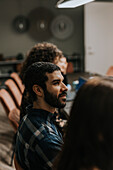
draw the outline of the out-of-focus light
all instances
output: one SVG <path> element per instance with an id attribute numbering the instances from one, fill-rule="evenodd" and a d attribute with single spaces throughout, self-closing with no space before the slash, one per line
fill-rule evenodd
<path id="1" fill-rule="evenodd" d="M 59 2 L 58 0 L 56 7 L 59 8 L 73 8 L 83 5 L 87 4 L 86 3 L 92 2 L 95 0 L 60 0 Z"/>

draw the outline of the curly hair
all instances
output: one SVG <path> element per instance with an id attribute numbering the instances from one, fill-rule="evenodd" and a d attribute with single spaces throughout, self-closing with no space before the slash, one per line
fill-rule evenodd
<path id="1" fill-rule="evenodd" d="M 35 93 L 32 88 L 34 84 L 36 84 L 40 86 L 44 90 L 46 89 L 46 85 L 45 83 L 48 79 L 47 75 L 45 74 L 48 73 L 53 73 L 54 71 L 58 71 L 61 69 L 58 66 L 52 63 L 48 62 L 37 62 L 33 63 L 33 64 L 29 66 L 24 75 L 24 80 L 25 88 L 28 92 L 30 96 L 30 97 L 32 100 L 33 101 L 37 100 L 37 98 Z"/>
<path id="2" fill-rule="evenodd" d="M 25 61 L 24 61 L 22 69 L 20 75 L 20 76 L 23 81 L 23 77 L 24 73 L 28 67 L 32 64 L 36 62 L 50 62 L 56 64 L 58 60 L 62 57 L 63 57 L 63 55 L 62 51 L 57 48 L 57 46 L 51 43 L 45 42 L 41 43 L 36 44 L 34 47 L 32 47 L 30 51 L 28 51 Z"/>

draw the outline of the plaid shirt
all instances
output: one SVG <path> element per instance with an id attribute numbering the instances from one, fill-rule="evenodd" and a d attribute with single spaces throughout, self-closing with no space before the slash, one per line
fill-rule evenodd
<path id="1" fill-rule="evenodd" d="M 29 108 L 28 110 L 28 114 L 25 116 L 23 118 L 20 123 L 17 134 L 16 142 L 16 146 L 15 151 L 17 163 L 18 162 L 22 168 L 28 170 L 28 169 L 33 170 L 51 170 L 52 168 L 52 163 L 54 159 L 60 150 L 63 143 L 62 136 L 61 134 L 55 125 L 54 122 L 56 119 L 55 115 L 47 111 L 39 109 L 35 109 Z"/>

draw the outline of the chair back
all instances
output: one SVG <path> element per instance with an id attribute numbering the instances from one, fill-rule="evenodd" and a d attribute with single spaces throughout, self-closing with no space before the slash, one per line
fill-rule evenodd
<path id="1" fill-rule="evenodd" d="M 107 76 L 113 76 L 113 66 L 110 66 L 106 73 Z"/>
<path id="2" fill-rule="evenodd" d="M 7 86 L 11 93 L 18 107 L 20 107 L 22 98 L 22 94 L 19 90 L 17 86 L 13 80 L 11 79 L 7 79 L 9 80 L 6 80 L 4 84 Z"/>
<path id="3" fill-rule="evenodd" d="M 16 107 L 16 105 L 13 100 L 9 93 L 4 89 L 1 89 L 0 92 L 0 98 L 4 104 L 6 109 L 7 109 L 7 114 Z"/>
<path id="4" fill-rule="evenodd" d="M 20 167 L 19 163 L 17 162 L 15 154 L 14 155 L 14 163 L 16 170 L 24 170 L 24 169 Z"/>
<path id="5" fill-rule="evenodd" d="M 23 84 L 22 85 L 22 81 L 18 74 L 15 72 L 14 72 L 10 74 L 11 78 L 15 79 L 14 80 L 17 84 L 19 88 L 19 89 L 23 95 L 23 93 L 25 88 Z"/>
<path id="6" fill-rule="evenodd" d="M 19 113 L 15 103 L 12 98 L 10 94 L 9 94 L 7 90 L 3 89 L 1 89 L 0 92 L 0 98 L 1 104 L 2 104 L 8 118 L 16 133 L 18 126 L 18 122 L 17 122 L 14 120 L 9 119 L 9 113 L 12 112 L 12 111 L 17 109 L 18 114 Z M 16 115 L 16 112 L 15 113 Z"/>

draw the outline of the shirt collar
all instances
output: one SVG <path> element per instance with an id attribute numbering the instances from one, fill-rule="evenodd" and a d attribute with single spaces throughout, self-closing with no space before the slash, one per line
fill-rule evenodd
<path id="1" fill-rule="evenodd" d="M 26 107 L 26 112 L 29 116 L 30 114 L 33 115 L 39 116 L 39 117 L 49 121 L 53 120 L 54 122 L 56 119 L 57 113 L 55 112 L 54 114 L 48 111 L 41 109 L 36 109 L 31 106 L 33 105 L 30 105 Z"/>

